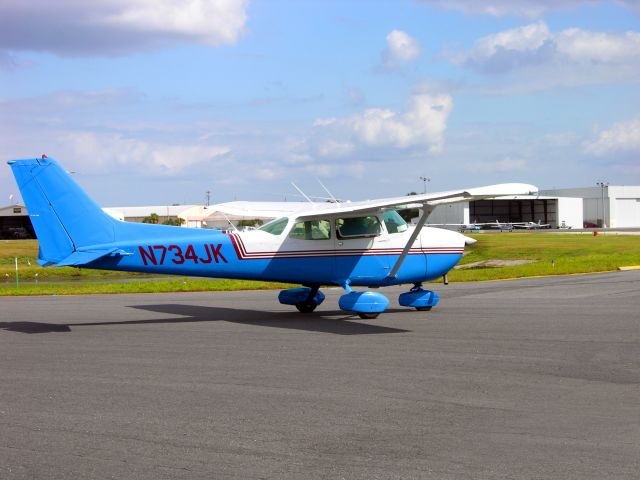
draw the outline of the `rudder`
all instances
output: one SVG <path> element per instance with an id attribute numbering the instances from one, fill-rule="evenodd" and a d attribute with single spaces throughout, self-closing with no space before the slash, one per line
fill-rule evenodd
<path id="1" fill-rule="evenodd" d="M 44 265 L 60 262 L 81 247 L 114 242 L 115 220 L 104 212 L 61 167 L 54 159 L 43 156 L 43 158 L 15 160 L 9 162 L 26 206 L 40 245 L 39 262 Z"/>

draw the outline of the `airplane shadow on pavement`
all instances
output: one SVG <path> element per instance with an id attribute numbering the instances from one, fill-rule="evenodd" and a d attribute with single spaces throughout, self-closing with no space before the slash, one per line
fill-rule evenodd
<path id="1" fill-rule="evenodd" d="M 363 323 L 342 311 L 326 311 L 309 314 L 303 314 L 296 312 L 270 312 L 194 305 L 172 304 L 158 304 L 154 305 L 135 305 L 128 307 L 151 312 L 183 316 L 185 318 L 174 318 L 72 323 L 62 324 L 26 321 L 6 322 L 0 322 L 0 330 L 4 330 L 30 334 L 44 333 L 71 332 L 73 327 L 78 327 L 159 324 L 224 321 L 238 324 L 290 329 L 346 335 L 401 333 L 411 332 L 409 330 L 389 327 L 367 323 Z"/>

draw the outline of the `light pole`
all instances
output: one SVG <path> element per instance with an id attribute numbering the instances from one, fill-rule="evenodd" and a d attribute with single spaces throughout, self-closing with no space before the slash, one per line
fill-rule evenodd
<path id="1" fill-rule="evenodd" d="M 606 221 L 606 212 L 604 200 L 605 195 L 605 188 L 609 187 L 609 182 L 597 182 L 596 185 L 600 186 L 601 190 L 602 213 L 602 228 L 607 228 Z"/>
<path id="2" fill-rule="evenodd" d="M 426 194 L 427 192 L 427 182 L 430 182 L 431 179 L 429 177 L 423 176 L 418 177 L 423 181 L 423 193 Z"/>

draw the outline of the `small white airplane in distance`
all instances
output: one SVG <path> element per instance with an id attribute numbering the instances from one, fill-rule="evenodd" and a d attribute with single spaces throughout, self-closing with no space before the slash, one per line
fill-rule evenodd
<path id="1" fill-rule="evenodd" d="M 103 211 L 55 160 L 43 157 L 9 161 L 39 241 L 39 264 L 149 273 L 286 282 L 303 286 L 281 291 L 278 297 L 280 303 L 293 306 L 303 313 L 311 312 L 326 299 L 320 286 L 341 286 L 345 292 L 337 302 L 341 309 L 364 318 L 374 318 L 388 307 L 389 301 L 383 294 L 372 290 L 356 291 L 351 287 L 375 288 L 392 285 L 413 284 L 412 288 L 398 297 L 399 305 L 428 311 L 439 302 L 438 293 L 422 288 L 422 283 L 445 276 L 462 257 L 466 237 L 460 233 L 438 228 L 423 228 L 431 212 L 439 205 L 473 200 L 538 193 L 535 186 L 524 184 L 504 184 L 411 196 L 410 203 L 419 203 L 422 214 L 416 226 L 409 226 L 394 208 L 408 203 L 407 196 L 347 203 L 324 203 L 301 206 L 282 212 L 281 217 L 252 231 L 219 231 L 118 221 Z M 243 206 L 236 204 L 227 207 L 238 212 Z"/>
<path id="2" fill-rule="evenodd" d="M 429 223 L 425 226 L 430 227 L 457 227 L 458 232 L 473 231 L 477 231 L 481 230 L 483 226 L 491 224 L 485 223 L 480 223 L 474 222 L 472 223 Z"/>
<path id="3" fill-rule="evenodd" d="M 496 219 L 495 222 L 491 222 L 486 225 L 488 225 L 492 228 L 499 229 L 502 233 L 502 231 L 506 231 L 511 232 L 514 228 L 514 223 L 509 222 L 503 223 Z"/>
<path id="4" fill-rule="evenodd" d="M 512 225 L 516 228 L 527 229 L 535 229 L 548 228 L 552 225 L 548 224 L 542 224 L 540 219 L 537 223 L 529 221 L 530 222 L 521 222 L 515 223 Z"/>
<path id="5" fill-rule="evenodd" d="M 459 232 L 476 232 L 481 230 L 486 227 L 493 228 L 500 228 L 503 226 L 507 229 L 507 224 L 500 224 L 497 220 L 494 222 L 489 222 L 481 223 L 477 222 L 469 223 L 431 223 L 426 226 L 431 227 L 457 227 Z"/>
<path id="6" fill-rule="evenodd" d="M 477 231 L 481 230 L 483 226 L 487 225 L 486 223 L 482 223 L 472 222 L 474 223 L 464 224 L 460 224 L 459 226 L 459 230 L 460 232 L 471 231 Z"/>

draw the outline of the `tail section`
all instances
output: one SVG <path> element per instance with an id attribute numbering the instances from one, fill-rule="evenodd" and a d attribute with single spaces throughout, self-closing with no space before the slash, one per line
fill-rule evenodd
<path id="1" fill-rule="evenodd" d="M 78 256 L 78 250 L 90 246 L 114 242 L 117 221 L 105 213 L 101 209 L 61 167 L 53 158 L 40 158 L 8 161 L 11 167 L 26 206 L 40 244 L 39 263 L 45 266 L 54 263 L 72 265 L 79 263 L 69 263 L 70 259 Z"/>

